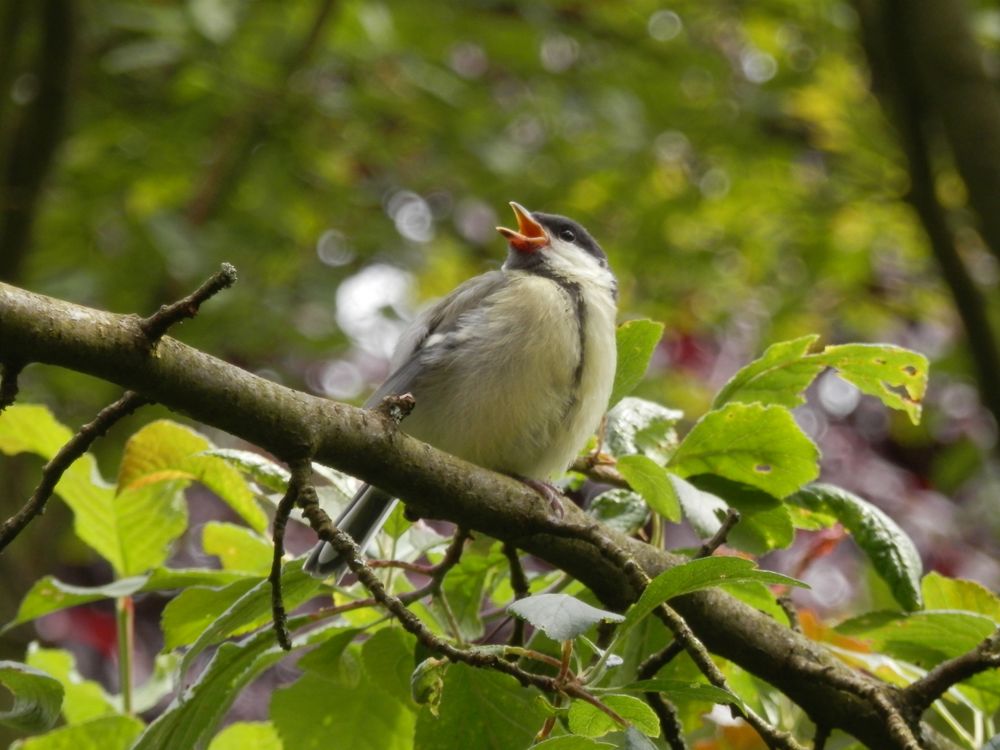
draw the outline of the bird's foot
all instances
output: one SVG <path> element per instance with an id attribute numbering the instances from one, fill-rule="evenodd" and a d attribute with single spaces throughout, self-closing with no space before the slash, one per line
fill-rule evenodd
<path id="1" fill-rule="evenodd" d="M 564 515 L 564 510 L 562 502 L 563 495 L 559 488 L 547 481 L 534 479 L 518 475 L 513 475 L 517 480 L 534 490 L 548 502 L 551 511 L 554 516 L 561 519 Z"/>

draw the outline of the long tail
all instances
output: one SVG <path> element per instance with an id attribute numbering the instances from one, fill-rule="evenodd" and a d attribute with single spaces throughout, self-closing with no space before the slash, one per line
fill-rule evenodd
<path id="1" fill-rule="evenodd" d="M 351 536 L 363 551 L 373 537 L 382 527 L 396 502 L 392 496 L 370 485 L 364 485 L 358 491 L 345 510 L 336 521 L 337 527 Z M 317 578 L 325 578 L 332 575 L 339 580 L 346 571 L 346 562 L 330 544 L 321 541 L 310 553 L 304 567 L 308 573 Z"/>

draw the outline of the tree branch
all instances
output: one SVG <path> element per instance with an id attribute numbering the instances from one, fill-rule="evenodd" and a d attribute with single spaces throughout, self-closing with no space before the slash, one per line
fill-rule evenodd
<path id="1" fill-rule="evenodd" d="M 401 432 L 380 415 L 282 387 L 164 336 L 151 355 L 138 316 L 113 315 L 0 284 L 0 360 L 48 363 L 82 372 L 119 384 L 200 421 L 238 436 L 282 457 L 307 456 L 372 483 L 401 498 L 414 513 L 427 518 L 443 519 L 510 543 L 561 568 L 587 585 L 610 607 L 622 609 L 636 597 L 637 587 L 591 540 L 553 532 L 553 521 L 535 493 L 516 480 L 480 468 L 437 450 Z M 681 596 L 671 603 L 699 639 L 712 652 L 730 660 L 788 694 L 818 723 L 848 732 L 870 747 L 892 747 L 896 744 L 879 709 L 870 700 L 841 690 L 837 680 L 817 678 L 817 667 L 840 678 L 865 680 L 891 703 L 899 696 L 880 682 L 858 675 L 817 645 L 717 589 Z M 601 533 L 622 550 L 650 577 L 684 559 L 601 526 Z M 562 524 L 592 525 L 594 520 L 573 506 L 567 506 Z"/>

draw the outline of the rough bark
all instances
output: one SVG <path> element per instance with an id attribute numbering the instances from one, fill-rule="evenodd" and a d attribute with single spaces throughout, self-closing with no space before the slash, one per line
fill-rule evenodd
<path id="1" fill-rule="evenodd" d="M 165 336 L 151 353 L 137 317 L 101 312 L 0 284 L 0 361 L 51 364 L 86 373 L 136 391 L 179 412 L 240 437 L 288 460 L 307 456 L 378 485 L 399 496 L 413 512 L 427 518 L 445 519 L 513 544 L 551 562 L 586 583 L 609 607 L 624 608 L 636 595 L 625 574 L 588 541 L 552 532 L 552 520 L 535 493 L 520 483 L 457 459 L 401 433 L 377 414 L 287 389 Z M 817 644 L 720 591 L 708 591 L 679 598 L 675 606 L 708 648 L 784 691 L 821 726 L 843 729 L 874 749 L 895 747 L 882 716 L 870 702 L 842 688 L 844 684 L 859 679 L 895 705 L 899 701 L 896 690 L 858 675 L 831 657 Z M 604 533 L 653 575 L 682 560 L 676 556 L 605 528 Z M 573 507 L 567 509 L 566 522 L 592 522 Z"/>

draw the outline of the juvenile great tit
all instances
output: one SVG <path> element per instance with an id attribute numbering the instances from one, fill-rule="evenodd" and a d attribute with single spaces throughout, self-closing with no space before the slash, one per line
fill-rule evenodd
<path id="1" fill-rule="evenodd" d="M 509 243 L 509 254 L 501 269 L 471 278 L 415 319 L 404 332 L 392 358 L 392 373 L 365 404 L 376 407 L 386 396 L 412 393 L 416 404 L 400 429 L 440 449 L 484 467 L 526 480 L 545 481 L 564 472 L 587 439 L 597 428 L 610 398 L 616 365 L 615 333 L 617 285 L 604 251 L 583 227 L 566 217 L 534 212 L 512 202 L 519 229 L 497 228 Z M 364 485 L 335 523 L 364 549 L 384 523 L 396 500 L 373 485 Z M 304 568 L 315 577 L 341 576 L 347 564 L 332 546 L 322 542 L 312 549 Z"/>

